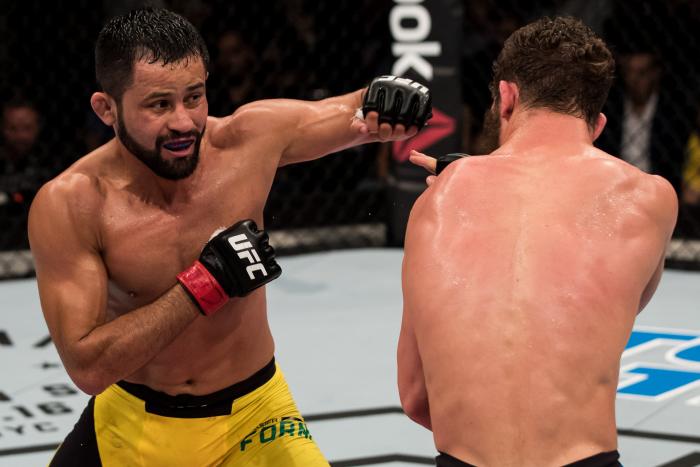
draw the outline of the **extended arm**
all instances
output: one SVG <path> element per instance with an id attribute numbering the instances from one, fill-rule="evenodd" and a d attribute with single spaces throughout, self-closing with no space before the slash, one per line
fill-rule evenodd
<path id="1" fill-rule="evenodd" d="M 315 159 L 334 152 L 354 146 L 380 140 L 376 132 L 371 133 L 365 122 L 358 118 L 357 111 L 362 105 L 362 89 L 350 94 L 330 98 L 315 102 L 305 101 L 292 101 L 295 115 L 290 119 L 293 124 L 289 134 L 291 138 L 287 147 L 283 153 L 280 165 L 283 165 Z"/>
<path id="2" fill-rule="evenodd" d="M 229 120 L 231 126 L 249 134 L 254 133 L 275 141 L 281 150 L 279 165 L 283 165 L 312 160 L 346 148 L 370 142 L 402 140 L 414 136 L 432 115 L 430 94 L 427 88 L 413 81 L 392 76 L 383 76 L 374 79 L 368 88 L 344 95 L 317 101 L 306 101 L 281 99 L 258 101 L 242 107 Z"/>

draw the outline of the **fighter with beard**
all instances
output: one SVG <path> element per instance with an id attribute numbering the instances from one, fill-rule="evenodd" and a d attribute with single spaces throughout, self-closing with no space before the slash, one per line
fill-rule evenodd
<path id="1" fill-rule="evenodd" d="M 425 86 L 388 76 L 375 79 L 367 89 L 315 102 L 278 99 L 254 102 L 221 119 L 209 117 L 205 88 L 208 51 L 195 27 L 181 17 L 165 10 L 141 9 L 108 21 L 96 43 L 96 74 L 102 90 L 92 95 L 91 106 L 102 121 L 115 129 L 117 137 L 81 159 L 41 189 L 30 210 L 29 231 L 42 308 L 51 336 L 67 371 L 78 387 L 93 396 L 79 421 L 54 456 L 51 466 L 201 465 L 328 466 L 313 441 L 274 360 L 274 345 L 267 319 L 264 285 L 281 273 L 261 226 L 265 202 L 278 167 L 319 157 L 358 144 L 407 138 L 415 134 L 430 116 L 430 96 Z"/>

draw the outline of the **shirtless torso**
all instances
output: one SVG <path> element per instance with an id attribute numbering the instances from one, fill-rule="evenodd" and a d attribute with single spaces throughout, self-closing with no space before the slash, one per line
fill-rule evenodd
<path id="1" fill-rule="evenodd" d="M 86 275 L 81 283 L 82 293 L 101 294 L 95 300 L 107 303 L 98 321 L 107 322 L 153 302 L 176 284 L 175 276 L 196 259 L 205 243 L 217 228 L 231 225 L 238 220 L 250 218 L 262 226 L 262 211 L 279 159 L 269 155 L 282 153 L 272 138 L 251 138 L 224 148 L 219 140 L 227 122 L 210 117 L 200 150 L 202 155 L 188 192 L 181 200 L 168 203 L 146 193 L 141 182 L 118 155 L 116 139 L 79 161 L 48 187 L 55 203 L 65 203 L 60 212 L 72 212 L 83 218 L 77 220 L 95 254 L 92 264 L 101 273 Z M 172 342 L 140 368 L 125 376 L 126 380 L 172 394 L 185 393 L 204 394 L 229 385 L 250 375 L 270 360 L 273 352 L 273 344 L 266 317 L 265 292 L 262 287 L 246 297 L 230 300 L 221 311 L 210 317 L 199 316 Z M 37 222 L 55 229 L 53 218 L 43 215 Z M 71 237 L 66 233 L 62 242 L 65 249 Z M 79 259 L 82 252 L 75 252 L 73 257 Z M 74 323 L 81 317 L 73 316 Z"/>
<path id="2" fill-rule="evenodd" d="M 403 402 L 412 400 L 416 377 L 405 374 L 421 366 L 429 409 L 420 423 L 432 428 L 438 450 L 480 466 L 533 466 L 562 465 L 594 454 L 616 449 L 615 398 L 620 358 L 635 318 L 659 282 L 664 252 L 675 222 L 676 198 L 667 181 L 644 173 L 588 145 L 550 145 L 512 153 L 505 147 L 488 156 L 467 158 L 452 164 L 419 199 L 412 212 L 407 235 L 404 265 L 404 319 L 399 354 L 399 383 Z M 418 362 L 410 362 L 413 354 L 418 353 Z"/>
<path id="3" fill-rule="evenodd" d="M 33 204 L 30 221 L 30 239 L 35 260 L 42 307 L 53 339 L 69 373 L 84 391 L 96 394 L 119 379 L 141 384 L 169 394 L 207 394 L 246 378 L 271 360 L 274 348 L 267 320 L 264 287 L 246 297 L 232 299 L 215 316 L 201 317 L 184 290 L 176 284 L 176 275 L 193 263 L 214 231 L 250 217 L 262 228 L 262 211 L 278 166 L 308 160 L 354 145 L 376 140 L 407 137 L 406 132 L 388 128 L 378 135 L 377 119 L 360 122 L 353 117 L 362 103 L 361 91 L 316 102 L 284 100 L 260 101 L 243 107 L 227 118 L 207 117 L 196 171 L 185 180 L 170 181 L 157 177 L 115 139 L 84 157 L 42 189 Z M 197 89 L 204 75 L 202 62 L 194 61 L 165 76 L 161 64 L 137 63 L 135 84 L 124 97 L 137 103 L 145 123 L 157 120 L 164 112 L 139 104 L 155 89 L 172 96 L 174 109 L 179 109 L 181 97 L 186 109 L 169 118 L 167 125 L 176 125 L 185 120 L 185 112 L 200 112 L 199 106 L 189 104 L 189 89 Z M 374 123 L 373 135 L 366 126 Z"/>
<path id="4" fill-rule="evenodd" d="M 101 89 L 91 95 L 90 103 L 99 119 L 114 130 L 117 137 L 79 160 L 40 190 L 30 208 L 29 233 L 42 308 L 52 339 L 68 374 L 79 388 L 93 397 L 53 457 L 51 466 L 191 465 L 328 466 L 328 462 L 315 444 L 273 358 L 274 346 L 267 318 L 264 286 L 281 272 L 264 232 L 263 211 L 277 167 L 318 158 L 364 142 L 401 140 L 414 136 L 430 116 L 430 91 L 414 81 L 391 76 L 377 77 L 363 90 L 315 101 L 280 99 L 263 100 L 244 105 L 225 118 L 209 117 L 206 95 L 208 52 L 199 31 L 183 17 L 164 9 L 142 8 L 111 18 L 100 32 L 95 49 L 95 70 Z"/>

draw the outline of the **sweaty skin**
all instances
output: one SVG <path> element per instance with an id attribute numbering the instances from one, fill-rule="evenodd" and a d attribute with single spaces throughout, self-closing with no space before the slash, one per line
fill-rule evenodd
<path id="1" fill-rule="evenodd" d="M 550 116 L 546 113 L 532 117 L 529 135 L 486 156 L 471 157 L 452 163 L 428 188 L 414 206 L 408 226 L 403 270 L 404 314 L 398 354 L 400 395 L 404 409 L 410 417 L 433 431 L 437 450 L 478 466 L 559 466 L 617 447 L 614 405 L 620 358 L 638 312 L 647 303 L 659 280 L 666 246 L 674 226 L 677 209 L 675 192 L 663 178 L 651 176 L 572 137 L 567 116 Z"/>
<path id="2" fill-rule="evenodd" d="M 250 218 L 263 228 L 263 209 L 278 166 L 313 159 L 347 147 L 373 141 L 411 137 L 417 130 L 378 124 L 376 113 L 369 114 L 363 123 L 352 117 L 361 105 L 362 91 L 316 102 L 285 100 L 261 101 L 244 106 L 227 118 L 208 118 L 203 86 L 206 76 L 202 60 L 191 59 L 175 65 L 136 62 L 133 82 L 122 98 L 123 118 L 130 133 L 143 146 L 152 148 L 157 135 L 206 129 L 201 142 L 199 166 L 190 177 L 173 182 L 158 177 L 114 139 L 86 156 L 42 188 L 32 207 L 29 227 L 43 312 L 54 342 L 71 378 L 87 393 L 97 394 L 122 378 L 172 395 L 186 393 L 198 395 L 211 393 L 249 377 L 272 359 L 274 346 L 267 319 L 264 287 L 243 298 L 233 298 L 215 316 L 203 317 L 178 283 L 175 276 L 197 259 L 202 248 L 217 228 L 230 226 L 237 221 Z M 109 125 L 116 117 L 104 99 L 92 104 Z"/>

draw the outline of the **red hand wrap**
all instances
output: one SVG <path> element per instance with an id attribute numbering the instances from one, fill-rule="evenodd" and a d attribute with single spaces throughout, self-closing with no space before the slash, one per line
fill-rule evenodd
<path id="1" fill-rule="evenodd" d="M 199 261 L 195 261 L 192 266 L 177 275 L 178 280 L 188 292 L 191 297 L 195 300 L 203 314 L 210 316 L 220 309 L 230 298 L 225 292 L 217 281 L 211 274 Z"/>

